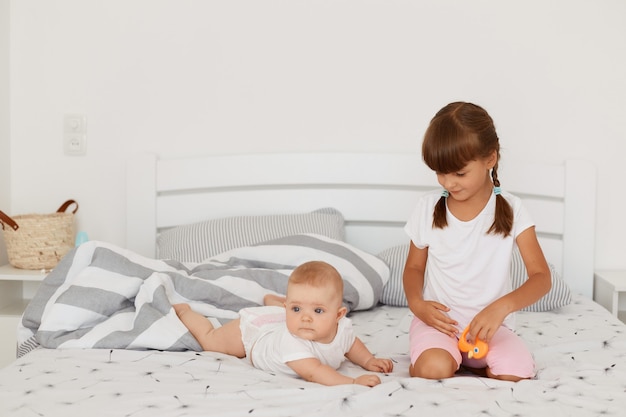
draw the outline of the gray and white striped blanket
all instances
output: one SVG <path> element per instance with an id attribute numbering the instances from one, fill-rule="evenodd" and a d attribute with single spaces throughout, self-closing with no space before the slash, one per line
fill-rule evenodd
<path id="1" fill-rule="evenodd" d="M 83 244 L 69 253 L 45 279 L 24 313 L 18 334 L 18 356 L 22 355 L 38 345 L 49 348 L 119 348 L 128 349 L 201 350 L 200 346 L 178 319 L 172 307 L 174 303 L 187 302 L 197 311 L 221 323 L 236 318 L 241 308 L 262 305 L 263 296 L 269 293 L 284 294 L 289 273 L 298 265 L 309 260 L 323 260 L 335 266 L 345 280 L 344 303 L 350 310 L 368 309 L 376 305 L 389 276 L 388 266 L 381 260 L 346 243 L 318 235 L 306 234 L 291 236 L 229 251 L 198 264 L 150 259 L 107 243 L 92 241 Z"/>

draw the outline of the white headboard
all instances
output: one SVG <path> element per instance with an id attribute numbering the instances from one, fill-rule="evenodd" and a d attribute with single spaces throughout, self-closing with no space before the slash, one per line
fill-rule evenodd
<path id="1" fill-rule="evenodd" d="M 127 165 L 127 248 L 147 256 L 156 256 L 156 236 L 160 230 L 209 219 L 241 215 L 278 214 L 307 212 L 324 207 L 333 207 L 342 212 L 346 221 L 346 239 L 349 243 L 375 254 L 388 247 L 409 241 L 402 228 L 421 193 L 440 187 L 433 172 L 425 166 L 419 154 L 365 153 L 279 153 L 208 156 L 177 159 L 162 159 L 153 154 L 144 154 L 131 158 Z M 554 264 L 574 291 L 591 297 L 593 285 L 596 174 L 593 165 L 585 161 L 573 160 L 561 165 L 502 160 L 499 175 L 503 188 L 522 198 L 536 223 L 537 232 L 548 261 Z"/>

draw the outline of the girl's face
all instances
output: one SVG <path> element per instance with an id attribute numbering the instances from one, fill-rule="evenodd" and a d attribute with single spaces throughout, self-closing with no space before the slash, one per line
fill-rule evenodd
<path id="1" fill-rule="evenodd" d="M 449 192 L 451 198 L 457 201 L 466 201 L 477 195 L 482 191 L 486 189 L 490 190 L 493 186 L 489 175 L 489 171 L 495 164 L 496 157 L 492 156 L 484 159 L 475 160 L 471 161 L 459 171 L 450 173 L 436 173 L 439 184 Z"/>
<path id="2" fill-rule="evenodd" d="M 346 308 L 341 306 L 341 299 L 331 287 L 316 287 L 304 284 L 290 284 L 288 289 L 285 303 L 286 311 L 286 324 L 289 331 L 294 335 L 303 339 L 323 343 L 331 343 L 336 334 L 338 321 L 346 314 Z"/>

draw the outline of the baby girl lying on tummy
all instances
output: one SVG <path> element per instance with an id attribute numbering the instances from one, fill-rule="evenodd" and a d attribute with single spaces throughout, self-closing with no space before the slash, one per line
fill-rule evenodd
<path id="1" fill-rule="evenodd" d="M 265 306 L 241 309 L 239 318 L 215 329 L 207 318 L 192 310 L 188 304 L 177 304 L 173 306 L 179 318 L 205 351 L 219 352 L 242 358 L 247 357 L 252 365 L 262 370 L 282 373 L 325 385 L 358 384 L 372 387 L 381 383 L 380 378 L 373 374 L 365 374 L 355 378 L 340 374 L 337 370 L 345 358 L 367 370 L 386 373 L 391 372 L 393 368 L 392 360 L 376 358 L 353 332 L 351 320 L 346 317 L 347 308 L 342 306 L 343 292 L 343 280 L 335 268 L 325 262 L 313 261 L 302 264 L 294 270 L 289 278 L 286 297 L 267 295 L 264 300 Z"/>

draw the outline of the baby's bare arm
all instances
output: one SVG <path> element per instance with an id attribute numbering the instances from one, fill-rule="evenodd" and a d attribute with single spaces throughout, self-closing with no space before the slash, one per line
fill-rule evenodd
<path id="1" fill-rule="evenodd" d="M 389 359 L 376 358 L 357 336 L 351 348 L 346 355 L 349 360 L 367 370 L 385 373 L 391 372 L 393 369 L 393 362 Z"/>
<path id="2" fill-rule="evenodd" d="M 295 371 L 299 376 L 308 381 L 318 383 L 329 386 L 333 385 L 350 384 L 358 384 L 368 386 L 374 386 L 380 384 L 380 378 L 375 375 L 362 375 L 356 378 L 349 377 L 340 373 L 331 367 L 323 364 L 316 358 L 309 358 L 288 362 L 287 365 Z"/>

